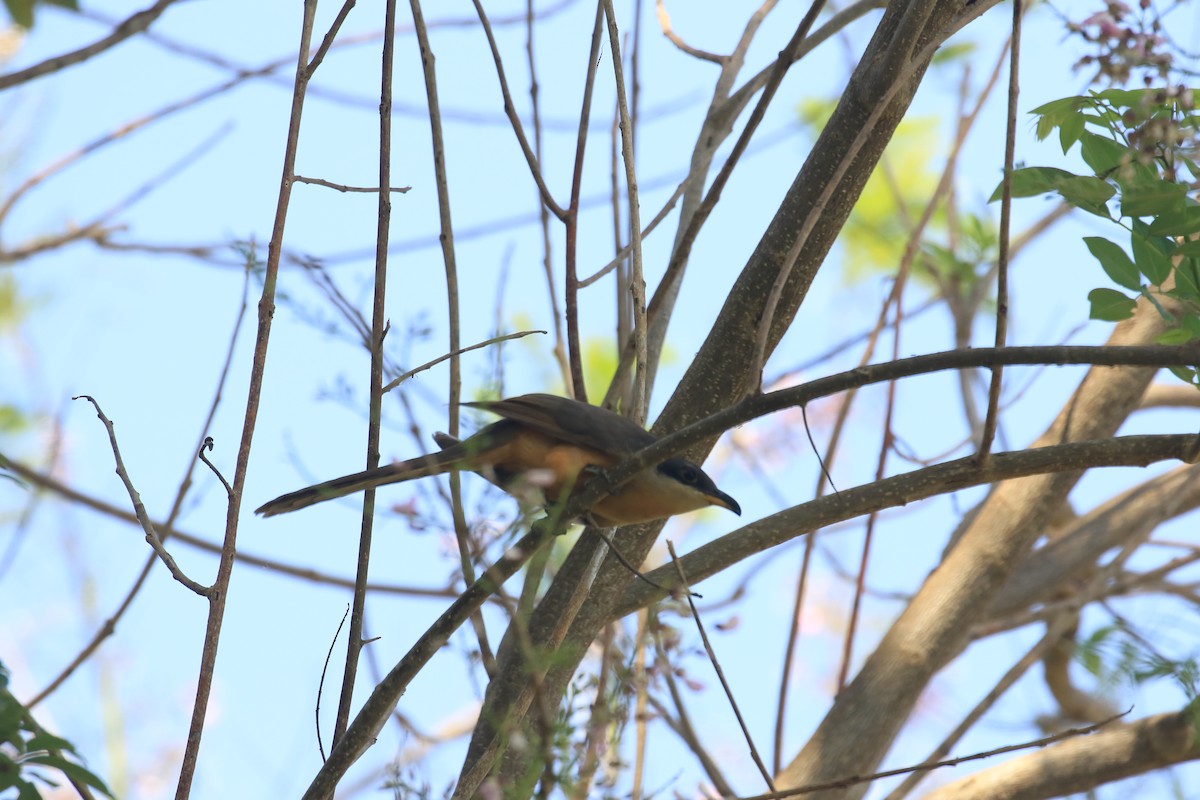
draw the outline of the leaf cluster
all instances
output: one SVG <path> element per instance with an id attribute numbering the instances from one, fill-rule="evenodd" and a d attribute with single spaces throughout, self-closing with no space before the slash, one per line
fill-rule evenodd
<path id="1" fill-rule="evenodd" d="M 46 732 L 35 720 L 30 710 L 17 700 L 8 689 L 9 673 L 0 662 L 0 794 L 15 788 L 17 800 L 42 800 L 41 786 L 48 786 L 52 788 L 58 785 L 39 768 L 48 768 L 59 771 L 74 783 L 88 786 L 112 798 L 112 793 L 100 778 L 83 766 L 71 742 Z"/>
<path id="2" fill-rule="evenodd" d="M 1028 197 L 1055 193 L 1071 206 L 1120 226 L 1127 233 L 1128 249 L 1116 238 L 1084 237 L 1085 244 L 1111 281 L 1125 291 L 1102 286 L 1089 292 L 1092 319 L 1116 322 L 1132 316 L 1138 295 L 1152 303 L 1169 324 L 1162 343 L 1180 344 L 1200 338 L 1200 206 L 1189 191 L 1200 176 L 1195 156 L 1200 117 L 1196 113 L 1190 88 L 1126 90 L 1112 89 L 1053 101 L 1034 109 L 1037 136 L 1041 141 L 1056 132 L 1064 155 L 1077 146 L 1091 174 L 1078 174 L 1056 167 L 1023 167 L 1011 172 L 1012 197 Z M 1177 376 L 1196 384 L 1195 370 L 1175 369 Z M 1002 183 L 990 199 L 998 200 L 1004 187 Z M 1161 300 L 1171 298 L 1170 311 Z"/>

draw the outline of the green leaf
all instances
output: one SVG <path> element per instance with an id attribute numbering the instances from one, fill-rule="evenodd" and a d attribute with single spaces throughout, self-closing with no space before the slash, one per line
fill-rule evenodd
<path id="1" fill-rule="evenodd" d="M 1182 154 L 1177 154 L 1178 158 L 1187 165 L 1189 171 L 1194 178 L 1200 178 L 1200 166 L 1196 162 Z"/>
<path id="2" fill-rule="evenodd" d="M 1192 384 L 1196 384 L 1197 380 L 1197 373 L 1193 369 L 1185 367 L 1169 367 L 1171 372 L 1186 383 Z"/>
<path id="3" fill-rule="evenodd" d="M 27 29 L 31 28 L 33 24 L 33 4 L 34 0 L 4 0 L 6 8 L 13 22 L 17 25 Z"/>
<path id="4" fill-rule="evenodd" d="M 14 24 L 30 30 L 34 22 L 34 7 L 39 0 L 3 0 L 7 10 Z M 75 11 L 79 11 L 78 0 L 40 0 L 45 5 L 53 5 Z"/>
<path id="5" fill-rule="evenodd" d="M 1073 176 L 1060 180 L 1055 188 L 1062 197 L 1070 204 L 1080 208 L 1103 208 L 1105 204 L 1116 192 L 1115 188 L 1104 180 L 1091 176 Z M 1102 215 L 1108 215 L 1106 209 Z"/>
<path id="6" fill-rule="evenodd" d="M 1168 330 L 1156 337 L 1156 342 L 1165 345 L 1182 345 L 1192 341 L 1194 337 L 1187 331 L 1181 328 L 1173 328 Z"/>
<path id="7" fill-rule="evenodd" d="M 1161 237 L 1149 237 L 1145 232 L 1146 225 L 1141 223 L 1142 232 L 1136 226 L 1131 236 L 1131 247 L 1134 261 L 1140 273 L 1146 277 L 1151 284 L 1156 286 L 1162 284 L 1171 273 L 1171 263 L 1169 257 L 1169 241 Z"/>
<path id="8" fill-rule="evenodd" d="M 1012 174 L 1012 197 L 1025 197 L 1036 196 L 1056 190 L 1059 183 L 1066 179 L 1080 177 L 1064 170 L 1050 167 L 1027 167 L 1014 170 Z M 988 200 L 989 204 L 998 200 L 1002 197 L 1003 182 L 1001 182 Z"/>
<path id="9" fill-rule="evenodd" d="M 46 732 L 42 732 L 33 736 L 28 740 L 27 749 L 32 750 L 44 749 L 47 750 L 62 750 L 70 752 L 74 752 L 74 748 L 70 741 Z"/>
<path id="10" fill-rule="evenodd" d="M 1176 246 L 1173 253 L 1183 256 L 1196 256 L 1200 255 L 1200 240 L 1188 240 Z"/>
<path id="11" fill-rule="evenodd" d="M 1092 255 L 1097 258 L 1105 272 L 1114 282 L 1123 287 L 1135 291 L 1140 291 L 1141 286 L 1139 273 L 1133 262 L 1120 246 L 1102 237 L 1085 237 L 1084 241 Z"/>
<path id="12" fill-rule="evenodd" d="M 1094 171 L 1098 175 L 1107 175 L 1112 173 L 1120 166 L 1125 163 L 1130 152 L 1125 146 L 1107 137 L 1086 131 L 1081 138 L 1081 154 L 1084 160 Z"/>
<path id="13" fill-rule="evenodd" d="M 29 759 L 29 763 L 36 763 L 59 770 L 70 779 L 87 785 L 98 790 L 107 796 L 112 798 L 112 793 L 100 778 L 78 763 L 57 755 L 48 754 Z"/>
<path id="14" fill-rule="evenodd" d="M 1036 135 L 1038 140 L 1044 140 L 1054 128 L 1066 124 L 1073 117 L 1081 117 L 1080 110 L 1083 104 L 1087 102 L 1087 98 L 1081 97 L 1070 97 L 1052 101 L 1033 109 L 1031 113 L 1037 116 Z"/>
<path id="15" fill-rule="evenodd" d="M 1130 217 L 1157 216 L 1183 209 L 1187 193 L 1187 187 L 1182 184 L 1155 178 L 1151 180 L 1138 180 L 1124 186 L 1121 197 L 1121 215 Z"/>
<path id="16" fill-rule="evenodd" d="M 1200 319 L 1193 315 L 1189 315 L 1182 318 L 1181 323 L 1182 329 L 1189 333 L 1194 338 L 1200 338 Z"/>
<path id="17" fill-rule="evenodd" d="M 1177 236 L 1186 236 L 1200 231 L 1200 206 L 1187 206 L 1187 207 L 1164 213 L 1150 223 L 1149 232 L 1154 235 Z"/>
<path id="18" fill-rule="evenodd" d="M 1065 119 L 1059 127 L 1059 136 L 1060 142 L 1064 155 L 1079 141 L 1085 130 L 1086 121 L 1084 115 L 1080 113 L 1074 113 Z"/>
<path id="19" fill-rule="evenodd" d="M 1175 272 L 1176 284 L 1176 296 L 1194 301 L 1200 301 L 1200 276 L 1197 272 L 1197 261 L 1193 258 L 1189 257 L 1183 259 L 1178 265 Z"/>
<path id="20" fill-rule="evenodd" d="M 1097 93 L 1097 97 L 1108 102 L 1114 106 L 1128 108 L 1138 108 L 1143 106 L 1145 98 L 1149 90 L 1108 89 Z"/>
<path id="21" fill-rule="evenodd" d="M 1091 306 L 1089 317 L 1098 320 L 1114 322 L 1118 322 L 1131 317 L 1136 306 L 1136 302 L 1116 290 L 1104 288 L 1097 288 L 1089 292 L 1088 296 Z"/>

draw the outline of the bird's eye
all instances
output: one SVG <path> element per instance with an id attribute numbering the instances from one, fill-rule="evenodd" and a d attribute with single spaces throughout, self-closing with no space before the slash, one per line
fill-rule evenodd
<path id="1" fill-rule="evenodd" d="M 688 484 L 693 484 L 697 482 L 698 478 L 698 473 L 696 469 L 689 467 L 684 467 L 680 472 L 680 477 L 682 481 Z"/>

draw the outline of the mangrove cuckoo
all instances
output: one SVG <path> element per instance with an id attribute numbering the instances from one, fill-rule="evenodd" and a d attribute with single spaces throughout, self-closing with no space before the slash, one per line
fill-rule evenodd
<path id="1" fill-rule="evenodd" d="M 256 513 L 269 517 L 370 488 L 463 469 L 477 472 L 509 493 L 517 494 L 524 488 L 537 487 L 548 502 L 557 502 L 587 480 L 586 470 L 611 468 L 631 454 L 656 442 L 656 437 L 629 420 L 613 412 L 578 401 L 545 394 L 529 394 L 502 400 L 463 404 L 488 410 L 503 417 L 462 441 L 440 434 L 435 437 L 442 451 L 342 477 L 280 496 L 259 508 Z M 681 457 L 674 457 L 640 473 L 594 505 L 588 513 L 592 521 L 607 528 L 658 519 L 715 505 L 741 514 L 740 506 L 730 495 L 723 493 L 699 466 Z"/>

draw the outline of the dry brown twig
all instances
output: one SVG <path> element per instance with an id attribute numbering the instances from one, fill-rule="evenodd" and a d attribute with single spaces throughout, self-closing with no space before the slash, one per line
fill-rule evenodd
<path id="1" fill-rule="evenodd" d="M 85 399 L 93 405 L 98 417 L 106 428 L 116 463 L 116 472 L 124 484 L 134 508 L 135 514 L 144 531 L 148 543 L 176 580 L 196 594 L 205 597 L 211 597 L 212 589 L 198 583 L 187 576 L 164 547 L 161 539 L 142 502 L 141 498 L 125 468 L 119 449 L 113 424 L 109 418 L 105 415 L 97 401 L 89 395 L 79 395 L 71 399 Z"/>
<path id="2" fill-rule="evenodd" d="M 80 63 L 107 50 L 133 36 L 146 30 L 175 0 L 159 0 L 154 5 L 132 15 L 116 25 L 108 35 L 85 47 L 47 59 L 39 63 L 18 71 L 0 76 L 0 91 L 22 84 Z"/>
<path id="3" fill-rule="evenodd" d="M 679 585 L 688 601 L 692 615 L 703 644 L 744 736 L 752 758 L 767 785 L 772 792 L 776 791 L 775 784 L 760 755 L 733 695 L 732 690 L 717 659 L 694 603 L 686 574 L 672 542 L 669 538 L 666 543 L 672 559 L 672 564 L 679 579 Z"/>
<path id="4" fill-rule="evenodd" d="M 367 340 L 370 357 L 368 386 L 369 390 L 365 469 L 373 469 L 379 465 L 385 366 L 384 341 L 387 332 L 386 299 L 387 255 L 391 215 L 391 192 L 378 191 L 377 222 L 371 327 Z M 361 651 L 367 643 L 363 630 L 371 547 L 374 528 L 376 489 L 370 486 L 364 493 L 356 565 L 355 589 L 351 603 L 350 622 L 343 675 L 331 746 L 335 746 L 344 733 L 348 724 Z M 391 187 L 391 112 L 396 16 L 396 0 L 386 0 L 384 34 L 382 39 L 378 171 L 378 187 Z M 312 74 L 333 42 L 337 28 L 354 5 L 354 0 L 346 0 L 337 19 L 308 68 L 308 76 Z"/>

